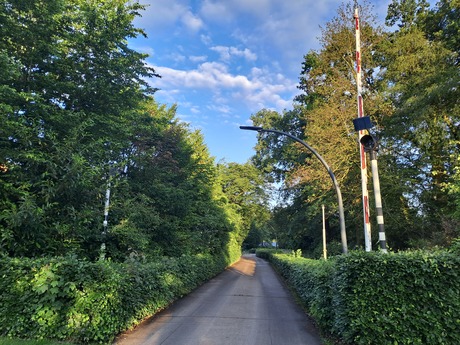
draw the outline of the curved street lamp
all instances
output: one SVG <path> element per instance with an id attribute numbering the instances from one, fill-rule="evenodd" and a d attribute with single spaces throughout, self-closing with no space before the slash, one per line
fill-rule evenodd
<path id="1" fill-rule="evenodd" d="M 272 129 L 265 129 L 261 127 L 257 126 L 240 126 L 239 128 L 243 130 L 250 130 L 260 132 L 266 132 L 275 133 L 280 135 L 284 135 L 300 143 L 315 155 L 320 161 L 326 169 L 333 182 L 336 192 L 338 201 L 339 213 L 340 227 L 342 247 L 342 251 L 345 255 L 348 251 L 346 233 L 345 221 L 343 205 L 342 197 L 340 189 L 338 183 L 334 174 L 331 169 L 322 157 L 310 146 L 302 140 L 288 133 Z"/>

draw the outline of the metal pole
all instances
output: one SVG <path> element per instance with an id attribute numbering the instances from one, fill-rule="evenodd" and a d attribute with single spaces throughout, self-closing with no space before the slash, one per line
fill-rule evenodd
<path id="1" fill-rule="evenodd" d="M 302 140 L 288 133 L 282 132 L 277 130 L 267 129 L 262 129 L 259 131 L 266 132 L 271 132 L 287 136 L 296 141 L 300 143 L 313 153 L 320 161 L 326 169 L 333 182 L 336 192 L 338 201 L 340 226 L 341 232 L 342 250 L 345 255 L 348 251 L 346 233 L 345 221 L 343 204 L 342 195 L 338 183 L 334 174 L 331 169 L 323 158 L 310 146 Z"/>
<path id="2" fill-rule="evenodd" d="M 342 247 L 342 251 L 344 254 L 348 253 L 348 249 L 347 242 L 345 222 L 343 203 L 342 196 L 338 183 L 334 174 L 331 169 L 326 162 L 312 147 L 302 140 L 288 133 L 276 130 L 270 129 L 265 129 L 261 127 L 253 126 L 240 126 L 240 129 L 248 130 L 252 130 L 260 132 L 269 132 L 287 136 L 292 139 L 300 143 L 304 146 L 316 156 L 320 161 L 326 169 L 333 182 L 336 192 L 338 201 L 339 215 L 341 237 Z"/>
<path id="3" fill-rule="evenodd" d="M 326 235 L 325 218 L 325 207 L 323 203 L 322 208 L 322 212 L 323 226 L 322 230 L 323 242 L 323 256 L 326 261 L 327 259 L 327 254 L 326 239 Z"/>
<path id="4" fill-rule="evenodd" d="M 361 144 L 359 145 L 360 151 L 361 173 L 362 198 L 364 225 L 364 232 L 365 250 L 368 252 L 372 250 L 371 235 L 371 228 L 369 212 L 369 196 L 367 186 L 368 185 L 366 157 L 364 148 Z M 357 95 L 358 113 L 358 117 L 364 117 L 362 93 L 361 57 L 360 38 L 360 26 L 358 8 L 355 8 L 354 16 L 355 22 L 356 44 L 356 73 Z M 365 131 L 361 130 L 359 133 L 359 141 L 365 135 Z"/>
<path id="5" fill-rule="evenodd" d="M 387 253 L 386 241 L 386 237 L 384 227 L 383 207 L 382 204 L 381 194 L 379 178 L 378 169 L 377 159 L 375 150 L 371 150 L 369 153 L 370 155 L 372 174 L 374 190 L 375 203 L 376 205 L 377 221 L 379 229 L 379 241 L 382 252 Z"/>

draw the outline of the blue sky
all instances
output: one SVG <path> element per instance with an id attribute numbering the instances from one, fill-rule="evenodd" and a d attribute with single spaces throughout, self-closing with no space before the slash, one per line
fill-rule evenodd
<path id="1" fill-rule="evenodd" d="M 136 19 L 135 25 L 145 30 L 149 38 L 140 38 L 130 42 L 131 48 L 150 54 L 147 60 L 163 78 L 151 80 L 152 85 L 161 89 L 154 96 L 159 103 L 178 106 L 177 117 L 189 124 L 191 129 L 200 129 L 212 155 L 218 161 L 244 163 L 254 154 L 257 133 L 239 130 L 239 125 L 251 125 L 250 115 L 264 108 L 280 111 L 292 108 L 292 100 L 298 93 L 297 85 L 303 57 L 308 51 L 319 48 L 320 27 L 324 25 L 334 16 L 343 0 L 139 0 L 140 3 L 149 5 L 140 18 Z M 375 12 L 383 21 L 390 0 L 374 0 Z"/>

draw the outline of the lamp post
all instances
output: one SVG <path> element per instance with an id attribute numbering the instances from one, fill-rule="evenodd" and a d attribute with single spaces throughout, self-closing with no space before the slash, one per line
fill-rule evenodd
<path id="1" fill-rule="evenodd" d="M 378 150 L 378 141 L 373 135 L 368 134 L 363 136 L 360 141 L 363 146 L 365 151 L 369 153 L 371 163 L 371 167 L 373 182 L 375 202 L 377 217 L 377 221 L 379 229 L 379 241 L 381 250 L 385 253 L 387 252 L 386 241 L 386 237 L 384 228 L 384 224 L 383 209 L 382 203 L 380 186 L 378 170 L 377 157 L 376 153 Z"/>
<path id="2" fill-rule="evenodd" d="M 371 164 L 371 169 L 373 182 L 375 203 L 377 216 L 377 221 L 379 229 L 379 241 L 382 252 L 387 253 L 386 238 L 384 227 L 384 220 L 380 186 L 377 161 L 378 141 L 376 137 L 369 133 L 364 135 L 359 140 L 363 147 L 365 152 L 369 153 Z M 366 131 L 369 132 L 369 129 L 373 127 L 369 117 L 361 117 L 353 120 L 356 131 L 368 130 Z"/>
<path id="3" fill-rule="evenodd" d="M 280 135 L 284 135 L 298 142 L 304 146 L 318 158 L 322 164 L 326 169 L 333 182 L 336 191 L 338 202 L 340 227 L 342 247 L 342 251 L 345 255 L 348 251 L 346 233 L 344 212 L 341 192 L 338 183 L 334 174 L 331 169 L 325 161 L 312 147 L 302 140 L 288 133 L 272 129 L 265 129 L 261 127 L 257 126 L 240 126 L 239 128 L 243 130 L 250 130 L 260 132 L 264 132 L 275 133 Z"/>

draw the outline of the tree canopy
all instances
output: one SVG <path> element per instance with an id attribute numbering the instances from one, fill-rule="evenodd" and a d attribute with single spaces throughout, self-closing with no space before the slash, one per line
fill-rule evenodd
<path id="1" fill-rule="evenodd" d="M 133 20 L 144 8 L 139 3 L 126 0 L 89 1 L 85 0 L 49 0 L 43 1 L 3 1 L 0 5 L 0 115 L 2 125 L 0 131 L 0 252 L 15 256 L 33 256 L 74 254 L 95 260 L 104 244 L 107 257 L 121 261 L 129 257 L 147 258 L 156 256 L 209 253 L 216 255 L 230 255 L 229 251 L 237 252 L 250 227 L 243 218 L 261 212 L 253 202 L 262 205 L 263 196 L 257 186 L 260 181 L 254 169 L 247 165 L 218 168 L 211 157 L 200 132 L 192 131 L 176 118 L 176 108 L 157 104 L 153 97 L 155 90 L 147 80 L 159 76 L 144 60 L 147 56 L 129 48 L 127 40 L 145 33 L 132 25 Z M 247 176 L 253 183 L 247 193 L 255 193 L 252 202 L 235 196 L 226 175 L 229 170 L 238 183 Z M 106 192 L 110 192 L 107 229 L 103 226 Z M 240 188 L 248 188 L 242 181 Z"/>
<path id="2" fill-rule="evenodd" d="M 361 23 L 361 54 L 363 81 L 364 114 L 370 116 L 375 126 L 372 130 L 380 139 L 378 156 L 387 236 L 390 247 L 398 249 L 447 243 L 459 234 L 458 202 L 459 122 L 459 93 L 458 42 L 456 34 L 459 26 L 459 1 L 441 1 L 431 10 L 425 1 L 394 1 L 388 7 L 387 24 L 388 30 L 378 26 L 368 3 L 359 8 Z M 350 3 L 339 8 L 336 16 L 322 29 L 321 48 L 305 55 L 300 75 L 299 88 L 301 92 L 294 100 L 294 109 L 281 114 L 273 111 L 262 110 L 252 116 L 254 124 L 289 132 L 306 141 L 324 157 L 336 175 L 342 190 L 346 212 L 348 237 L 353 247 L 362 245 L 362 214 L 357 135 L 354 131 L 352 121 L 357 115 L 356 95 L 355 44 L 353 18 L 354 6 Z M 327 204 L 330 213 L 328 221 L 330 235 L 337 241 L 337 206 L 327 173 L 316 159 L 307 154 L 293 142 L 260 134 L 253 163 L 282 182 L 287 202 L 276 210 L 275 215 L 281 232 L 298 235 L 286 237 L 290 245 L 313 251 L 320 238 L 320 204 Z"/>

